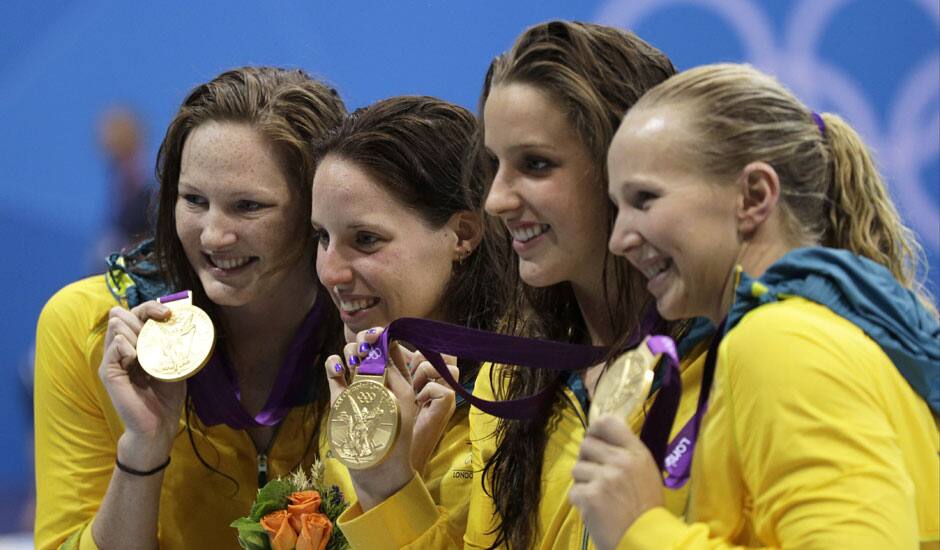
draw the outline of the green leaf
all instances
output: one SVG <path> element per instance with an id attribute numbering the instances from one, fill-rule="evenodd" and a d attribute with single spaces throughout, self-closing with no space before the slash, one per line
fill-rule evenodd
<path id="1" fill-rule="evenodd" d="M 265 531 L 258 521 L 252 520 L 247 517 L 243 517 L 237 519 L 230 524 L 230 526 L 236 529 L 240 532 L 253 532 L 264 533 Z"/>
<path id="2" fill-rule="evenodd" d="M 269 538 L 268 538 L 267 534 L 249 533 L 244 536 L 239 535 L 238 540 L 240 546 L 246 550 L 271 550 Z"/>
<path id="3" fill-rule="evenodd" d="M 249 514 L 249 518 L 257 522 L 268 513 L 286 508 L 288 504 L 288 497 L 293 491 L 289 482 L 281 479 L 276 479 L 269 482 L 262 488 L 258 492 L 255 502 L 252 507 Z"/>
<path id="4" fill-rule="evenodd" d="M 269 538 L 263 527 L 256 521 L 254 521 L 247 517 L 243 517 L 235 520 L 229 525 L 238 530 L 238 541 L 241 547 L 247 550 L 270 550 L 270 543 Z"/>

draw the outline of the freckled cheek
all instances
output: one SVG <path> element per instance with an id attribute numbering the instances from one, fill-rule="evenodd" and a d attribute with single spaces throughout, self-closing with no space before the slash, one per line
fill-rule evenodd
<path id="1" fill-rule="evenodd" d="M 181 213 L 177 210 L 176 223 L 176 229 L 177 235 L 181 242 L 185 250 L 189 253 L 190 249 L 200 246 L 200 231 L 198 226 L 194 219 L 185 213 Z"/>
<path id="2" fill-rule="evenodd" d="M 361 265 L 354 269 L 358 276 L 367 285 L 361 292 L 375 292 L 382 301 L 380 307 L 386 317 L 390 320 L 407 314 L 406 308 L 411 304 L 409 297 L 413 294 L 416 283 L 409 275 L 414 275 L 414 273 L 406 269 L 399 263 L 390 262 L 385 265 L 379 265 L 372 263 L 368 266 Z"/>
<path id="3" fill-rule="evenodd" d="M 356 291 L 364 293 L 372 292 L 377 294 L 384 302 L 395 301 L 395 297 L 402 286 L 400 272 L 404 270 L 404 263 L 393 255 L 387 254 L 384 250 L 374 254 L 356 257 L 346 264 L 353 273 L 354 278 L 358 280 Z M 364 284 L 366 288 L 359 288 L 359 284 Z"/>
<path id="4" fill-rule="evenodd" d="M 418 268 L 412 270 L 412 276 L 407 284 L 410 293 L 419 293 L 421 303 L 424 308 L 436 309 L 440 301 L 447 298 L 442 296 L 451 279 L 453 271 L 453 262 L 445 247 L 434 247 L 423 251 L 421 255 L 414 259 L 412 265 Z M 424 315 L 431 315 L 433 310 L 420 313 Z M 416 286 L 415 282 L 420 282 Z"/>
<path id="5" fill-rule="evenodd" d="M 178 206 L 174 210 L 174 217 L 175 229 L 177 234 L 181 239 L 187 231 L 190 224 L 187 217 L 185 212 Z"/>
<path id="6" fill-rule="evenodd" d="M 268 250 L 278 250 L 282 253 L 304 245 L 303 238 L 309 234 L 309 223 L 299 224 L 291 223 L 286 220 L 272 220 L 261 223 L 253 227 L 245 225 L 240 233 L 243 239 L 250 239 L 263 244 Z"/>

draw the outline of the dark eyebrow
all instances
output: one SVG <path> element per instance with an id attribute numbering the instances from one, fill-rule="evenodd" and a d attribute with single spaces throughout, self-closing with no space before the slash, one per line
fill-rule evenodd
<path id="1" fill-rule="evenodd" d="M 529 142 L 524 142 L 522 143 L 514 144 L 507 149 L 511 152 L 514 152 L 522 150 L 531 149 L 546 149 L 553 150 L 556 148 L 551 144 L 547 143 Z"/>
<path id="2" fill-rule="evenodd" d="M 374 231 L 378 230 L 380 228 L 375 227 L 375 224 L 360 223 L 352 223 L 347 226 L 347 229 L 355 230 L 359 230 Z"/>

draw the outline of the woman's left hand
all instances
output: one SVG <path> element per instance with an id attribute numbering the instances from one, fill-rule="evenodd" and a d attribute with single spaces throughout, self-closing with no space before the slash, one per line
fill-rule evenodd
<path id="1" fill-rule="evenodd" d="M 454 391 L 445 383 L 438 382 L 439 376 L 431 365 L 418 353 L 412 352 L 393 342 L 389 347 L 389 366 L 386 370 L 386 385 L 398 401 L 401 422 L 398 438 L 389 455 L 382 463 L 366 469 L 350 470 L 350 476 L 363 510 L 368 510 L 389 497 L 410 481 L 416 472 L 422 472 L 454 411 L 455 403 Z M 338 356 L 329 356 L 325 364 L 331 396 L 331 405 L 345 391 L 361 360 L 367 356 L 371 347 L 380 339 L 384 329 L 377 327 L 357 334 L 356 342 L 349 342 L 343 350 L 349 366 Z M 459 377 L 455 358 L 445 356 L 445 361 L 452 376 Z M 417 364 L 412 373 L 410 364 Z"/>
<path id="2" fill-rule="evenodd" d="M 594 543 L 599 550 L 613 550 L 633 522 L 647 510 L 662 505 L 664 501 L 661 473 L 648 450 L 622 419 L 612 416 L 603 416 L 589 426 L 581 445 L 578 459 L 572 471 L 574 484 L 569 493 L 569 501 L 578 509 Z"/>

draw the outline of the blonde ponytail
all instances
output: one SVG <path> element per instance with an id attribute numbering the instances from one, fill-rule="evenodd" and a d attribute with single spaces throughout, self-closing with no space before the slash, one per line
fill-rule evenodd
<path id="1" fill-rule="evenodd" d="M 913 231 L 904 225 L 884 182 L 873 161 L 871 153 L 855 130 L 838 115 L 827 113 L 821 115 L 825 124 L 825 136 L 831 155 L 830 167 L 831 179 L 827 194 L 829 199 L 828 228 L 822 245 L 846 249 L 886 266 L 901 284 L 917 293 L 924 303 L 936 312 L 919 276 L 919 267 L 926 264 L 923 249 L 916 239 Z"/>

